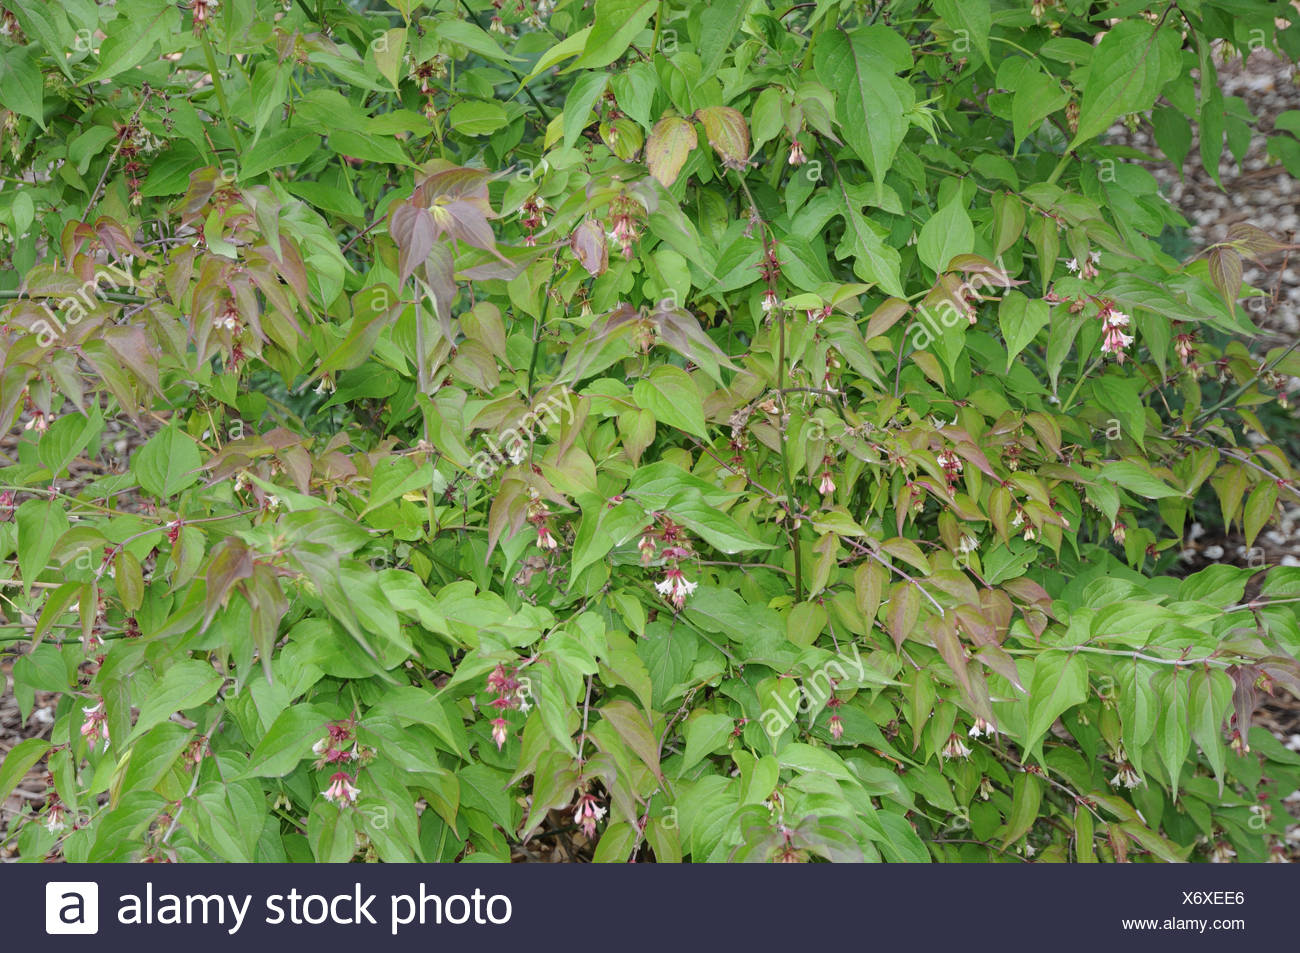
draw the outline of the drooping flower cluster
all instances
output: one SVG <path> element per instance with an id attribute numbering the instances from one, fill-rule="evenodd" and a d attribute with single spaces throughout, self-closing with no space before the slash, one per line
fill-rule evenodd
<path id="1" fill-rule="evenodd" d="M 968 758 L 972 750 L 968 748 L 957 733 L 952 732 L 944 747 L 942 752 L 945 758 Z"/>
<path id="2" fill-rule="evenodd" d="M 437 53 L 424 62 L 416 63 L 408 58 L 410 64 L 409 77 L 418 84 L 420 93 L 427 98 L 422 112 L 430 122 L 434 122 L 437 112 L 434 97 L 437 91 L 436 80 L 445 79 L 448 75 L 448 57 L 442 53 Z"/>
<path id="3" fill-rule="evenodd" d="M 313 747 L 313 753 L 317 755 L 316 768 L 322 768 L 328 765 L 335 765 L 368 760 L 373 754 L 373 750 L 360 745 L 355 739 L 355 723 L 350 720 L 341 722 L 333 722 L 328 725 L 326 736 L 317 741 Z"/>
<path id="4" fill-rule="evenodd" d="M 944 448 L 937 455 L 938 463 L 944 472 L 948 487 L 950 493 L 955 490 L 957 481 L 963 469 L 963 462 L 952 450 Z"/>
<path id="5" fill-rule="evenodd" d="M 66 828 L 66 809 L 57 793 L 50 793 L 46 811 L 46 818 L 43 826 L 52 834 L 57 834 Z"/>
<path id="6" fill-rule="evenodd" d="M 829 455 L 825 455 L 823 458 L 818 487 L 820 493 L 824 495 L 834 494 L 836 487 L 830 471 L 830 467 L 835 459 Z"/>
<path id="7" fill-rule="evenodd" d="M 493 10 L 493 14 L 490 20 L 489 27 L 489 31 L 506 36 L 510 35 L 508 28 L 505 25 L 501 12 L 503 4 L 502 0 L 493 0 L 492 4 Z"/>
<path id="8" fill-rule="evenodd" d="M 604 818 L 607 812 L 606 808 L 600 805 L 598 799 L 590 793 L 582 793 L 578 798 L 573 817 L 574 823 L 578 825 L 588 840 L 594 838 L 598 822 Z"/>
<path id="9" fill-rule="evenodd" d="M 196 37 L 202 34 L 212 19 L 215 11 L 219 6 L 219 0 L 190 0 L 189 7 L 193 16 L 193 32 Z"/>
<path id="10" fill-rule="evenodd" d="M 1183 367 L 1187 369 L 1193 377 L 1199 377 L 1202 369 L 1197 360 L 1198 352 L 1196 338 L 1194 333 L 1178 333 L 1174 339 L 1174 347 Z"/>
<path id="11" fill-rule="evenodd" d="M 801 144 L 798 138 L 793 138 L 792 141 L 788 159 L 788 164 L 793 167 L 797 167 L 804 164 L 808 161 Z"/>
<path id="12" fill-rule="evenodd" d="M 535 527 L 537 534 L 537 546 L 545 552 L 551 552 L 558 548 L 558 540 L 551 531 L 548 521 L 552 515 L 549 510 L 541 500 L 535 497 L 528 503 L 528 510 L 527 521 Z"/>
<path id="13" fill-rule="evenodd" d="M 509 671 L 504 664 L 499 663 L 488 676 L 486 682 L 488 690 L 495 695 L 489 705 L 495 712 L 495 716 L 492 720 L 492 737 L 499 750 L 504 746 L 508 736 L 508 723 L 505 717 L 506 712 L 513 709 L 518 709 L 526 712 L 529 707 L 523 689 L 523 684 L 517 677 L 517 670 L 513 665 Z"/>
<path id="14" fill-rule="evenodd" d="M 349 804 L 355 803 L 360 793 L 360 788 L 355 785 L 353 776 L 346 772 L 339 771 L 331 776 L 329 785 L 324 793 L 325 799 L 342 807 Z"/>
<path id="15" fill-rule="evenodd" d="M 838 710 L 843 704 L 842 700 L 833 696 L 826 701 L 827 707 L 831 709 L 832 713 L 830 717 L 828 726 L 829 732 L 832 738 L 837 741 L 841 739 L 844 733 L 844 725 Z"/>
<path id="16" fill-rule="evenodd" d="M 666 597 L 673 606 L 679 611 L 683 608 L 687 597 L 691 595 L 696 589 L 698 584 L 687 579 L 681 570 L 674 566 L 666 570 L 664 579 L 655 585 L 657 592 Z"/>
<path id="17" fill-rule="evenodd" d="M 536 247 L 536 239 L 535 232 L 547 224 L 544 215 L 545 205 L 534 195 L 527 200 L 520 206 L 520 217 L 521 225 L 525 231 L 524 245 L 528 247 Z"/>
<path id="18" fill-rule="evenodd" d="M 102 740 L 104 750 L 108 750 L 110 739 L 106 713 L 102 700 L 92 707 L 83 707 L 84 720 L 80 730 L 82 735 L 86 739 L 89 750 L 93 751 L 98 742 Z"/>
<path id="19" fill-rule="evenodd" d="M 626 196 L 621 196 L 611 201 L 611 210 L 612 214 L 610 238 L 619 245 L 624 258 L 629 261 L 632 257 L 633 247 L 641 233 L 640 226 L 636 219 L 640 209 L 639 203 Z"/>
<path id="20" fill-rule="evenodd" d="M 221 312 L 213 320 L 213 324 L 216 329 L 223 330 L 236 334 L 243 328 L 237 304 L 235 299 L 232 295 L 226 301 Z"/>
<path id="21" fill-rule="evenodd" d="M 1110 779 L 1109 784 L 1117 788 L 1121 786 L 1127 789 L 1133 789 L 1143 783 L 1143 779 L 1138 775 L 1128 760 L 1125 748 L 1121 744 L 1116 751 L 1115 759 L 1118 764 L 1118 770 L 1114 777 Z"/>
<path id="22" fill-rule="evenodd" d="M 1101 347 L 1102 354 L 1114 354 L 1118 363 L 1123 364 L 1125 356 L 1125 349 L 1133 343 L 1134 337 L 1124 332 L 1130 325 L 1129 315 L 1115 309 L 1108 303 L 1102 309 L 1099 315 L 1103 322 L 1103 339 Z"/>
<path id="23" fill-rule="evenodd" d="M 1100 261 L 1100 252 L 1092 251 L 1081 262 L 1074 258 L 1069 259 L 1066 264 L 1067 271 L 1073 274 L 1078 273 L 1081 279 L 1090 279 L 1096 277 L 1099 273 L 1096 266 Z"/>
<path id="24" fill-rule="evenodd" d="M 0 36 L 12 39 L 16 45 L 25 45 L 26 38 L 16 17 L 10 10 L 4 7 L 0 7 Z"/>
<path id="25" fill-rule="evenodd" d="M 776 254 L 776 247 L 774 243 L 765 243 L 766 247 L 764 257 L 757 266 L 760 271 L 761 278 L 767 287 L 763 294 L 761 308 L 765 314 L 770 314 L 781 307 L 781 302 L 775 288 L 781 276 L 781 263 Z"/>
<path id="26" fill-rule="evenodd" d="M 638 545 L 641 555 L 642 564 L 648 566 L 654 561 L 656 554 L 656 537 L 663 545 L 662 558 L 667 565 L 663 579 L 656 584 L 656 591 L 663 596 L 679 611 L 683 608 L 687 597 L 695 591 L 698 584 L 687 579 L 680 567 L 681 561 L 692 557 L 692 549 L 682 527 L 665 515 L 659 514 L 657 527 L 653 524 L 645 528 Z"/>
<path id="27" fill-rule="evenodd" d="M 531 27 L 539 30 L 545 28 L 547 20 L 556 7 L 556 0 L 533 0 L 531 7 L 525 17 L 525 22 Z M 520 12 L 524 11 L 524 6 L 522 1 L 519 5 Z"/>

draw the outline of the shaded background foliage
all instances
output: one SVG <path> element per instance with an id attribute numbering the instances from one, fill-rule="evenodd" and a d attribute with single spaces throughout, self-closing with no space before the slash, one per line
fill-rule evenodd
<path id="1" fill-rule="evenodd" d="M 1269 153 L 1298 175 L 1295 123 L 1260 133 L 1242 102 L 1219 91 L 1215 64 L 1262 49 L 1296 56 L 1300 17 L 1287 2 L 1065 3 L 695 4 L 633 0 L 379 4 L 72 0 L 3 10 L 3 359 L 0 416 L 23 434 L 0 479 L 7 647 L 19 706 L 59 693 L 52 735 L 23 742 L 0 765 L 0 794 L 43 764 L 49 789 L 8 832 L 27 860 L 507 860 L 556 835 L 597 860 L 1264 859 L 1283 855 L 1284 796 L 1300 785 L 1300 758 L 1250 721 L 1262 692 L 1300 691 L 1299 573 L 1289 566 L 1215 567 L 1172 576 L 1188 519 L 1210 512 L 1250 545 L 1296 489 L 1277 395 L 1297 357 L 1256 340 L 1244 263 L 1293 250 L 1289 238 L 1240 223 L 1200 252 L 1168 242 L 1184 220 L 1108 128 L 1127 119 L 1180 167 L 1194 145 L 1208 170 L 1266 135 Z M 116 466 L 123 426 L 148 439 Z"/>

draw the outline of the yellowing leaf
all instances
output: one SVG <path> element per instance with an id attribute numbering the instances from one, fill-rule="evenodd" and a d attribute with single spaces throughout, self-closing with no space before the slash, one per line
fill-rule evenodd
<path id="1" fill-rule="evenodd" d="M 750 140 L 748 127 L 742 114 L 732 107 L 711 106 L 698 109 L 694 115 L 703 124 L 709 143 L 721 159 L 725 167 L 740 170 L 745 169 L 750 150 Z"/>
<path id="2" fill-rule="evenodd" d="M 677 178 L 690 152 L 698 145 L 698 137 L 692 123 L 679 117 L 672 116 L 661 119 L 654 127 L 646 144 L 646 161 L 652 175 L 666 187 L 672 185 Z"/>

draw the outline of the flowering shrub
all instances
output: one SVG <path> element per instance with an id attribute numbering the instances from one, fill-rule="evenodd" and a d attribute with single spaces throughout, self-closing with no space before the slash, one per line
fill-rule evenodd
<path id="1" fill-rule="evenodd" d="M 601 860 L 1262 860 L 1282 851 L 1283 797 L 1300 784 L 1300 758 L 1250 721 L 1264 694 L 1300 690 L 1300 569 L 1257 565 L 1175 574 L 1188 521 L 1220 521 L 1249 546 L 1297 490 L 1280 387 L 1300 366 L 1291 348 L 1260 348 L 1253 323 L 1272 301 L 1242 281 L 1243 261 L 1290 254 L 1289 239 L 1238 224 L 1225 242 L 1178 262 L 1161 241 L 1184 224 L 1132 150 L 1106 138 L 1117 120 L 1150 127 L 1165 159 L 1182 166 L 1194 140 L 1208 169 L 1264 133 L 1216 84 L 1216 64 L 1261 49 L 1300 53 L 1300 11 L 1282 0 L 1131 3 L 1007 0 L 853 2 L 474 0 L 453 4 L 216 0 L 5 3 L 3 47 L 3 331 L 0 414 L 19 434 L 0 472 L 6 651 L 24 714 L 40 692 L 59 693 L 51 735 L 19 743 L 0 766 L 0 795 L 34 769 L 48 790 L 10 822 L 24 860 L 506 860 L 541 837 L 566 836 Z M 1292 134 L 1279 127 L 1269 145 L 1299 175 Z"/>

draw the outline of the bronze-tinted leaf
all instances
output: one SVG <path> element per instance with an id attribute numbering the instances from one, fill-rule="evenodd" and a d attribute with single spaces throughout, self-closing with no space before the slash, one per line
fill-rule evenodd
<path id="1" fill-rule="evenodd" d="M 901 648 L 902 644 L 914 630 L 919 615 L 921 598 L 916 588 L 909 583 L 899 582 L 891 588 L 888 602 L 886 625 L 896 647 Z"/>
<path id="2" fill-rule="evenodd" d="M 609 703 L 600 710 L 604 719 L 611 724 L 619 736 L 662 783 L 663 779 L 660 767 L 658 747 L 644 713 L 629 701 L 619 699 Z"/>
<path id="3" fill-rule="evenodd" d="M 870 317 L 865 335 L 867 340 L 884 334 L 904 315 L 911 309 L 910 304 L 901 298 L 889 298 L 879 306 L 875 310 Z"/>
<path id="4" fill-rule="evenodd" d="M 433 215 L 429 210 L 409 202 L 397 204 L 390 218 L 389 231 L 399 250 L 399 262 L 400 282 L 404 284 L 429 255 L 438 232 Z"/>
<path id="5" fill-rule="evenodd" d="M 234 536 L 226 538 L 214 548 L 209 564 L 207 575 L 206 603 L 202 627 L 204 631 L 211 622 L 218 608 L 226 604 L 235 585 L 241 580 L 250 577 L 253 572 L 252 552 L 242 540 Z"/>
<path id="6" fill-rule="evenodd" d="M 574 231 L 570 240 L 570 247 L 584 268 L 594 277 L 604 274 L 608 267 L 608 242 L 604 229 L 599 222 L 593 219 L 586 219 Z"/>
<path id="7" fill-rule="evenodd" d="M 1240 294 L 1243 272 L 1242 259 L 1240 254 L 1232 248 L 1216 247 L 1211 250 L 1208 256 L 1208 263 L 1211 280 L 1222 296 L 1230 308 Z"/>
<path id="8" fill-rule="evenodd" d="M 1233 681 L 1234 688 L 1232 697 L 1236 721 L 1235 726 L 1244 745 L 1246 753 L 1250 751 L 1248 738 L 1254 711 L 1257 705 L 1258 694 L 1256 688 L 1256 683 L 1262 671 L 1255 665 L 1232 665 L 1226 671 Z"/>
<path id="9" fill-rule="evenodd" d="M 1230 226 L 1227 233 L 1227 240 L 1235 246 L 1240 253 L 1246 257 L 1257 259 L 1262 256 L 1295 247 L 1279 240 L 1257 226 L 1242 222 Z"/>

